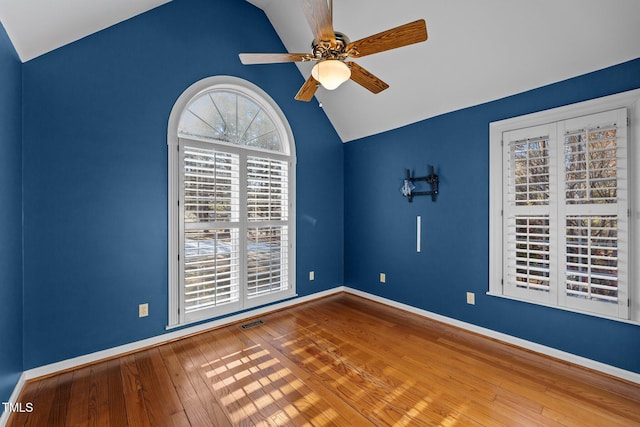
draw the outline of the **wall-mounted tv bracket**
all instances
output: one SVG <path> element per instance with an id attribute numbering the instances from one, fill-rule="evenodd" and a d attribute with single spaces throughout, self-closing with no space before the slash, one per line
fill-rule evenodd
<path id="1" fill-rule="evenodd" d="M 402 189 L 402 193 L 411 203 L 414 196 L 429 195 L 432 197 L 432 201 L 436 202 L 436 197 L 439 191 L 439 177 L 434 171 L 434 167 L 430 164 L 430 173 L 428 176 L 420 177 L 411 177 L 411 172 L 408 168 L 406 171 L 406 177 Z M 431 185 L 431 191 L 414 191 L 415 187 L 414 183 L 418 181 L 424 181 Z"/>

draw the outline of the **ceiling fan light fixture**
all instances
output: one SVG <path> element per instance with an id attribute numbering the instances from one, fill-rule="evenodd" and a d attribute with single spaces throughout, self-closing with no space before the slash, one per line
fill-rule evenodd
<path id="1" fill-rule="evenodd" d="M 311 73 L 313 78 L 319 82 L 326 90 L 334 90 L 351 77 L 351 70 L 343 61 L 332 59 L 320 61 L 313 67 Z"/>

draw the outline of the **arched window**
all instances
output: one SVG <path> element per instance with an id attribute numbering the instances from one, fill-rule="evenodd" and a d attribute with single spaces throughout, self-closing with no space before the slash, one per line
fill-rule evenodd
<path id="1" fill-rule="evenodd" d="M 282 112 L 271 98 L 256 86 L 239 78 L 220 76 L 204 79 L 188 88 L 175 104 L 170 117 L 168 133 L 169 157 L 169 326 L 175 326 L 229 313 L 295 296 L 295 153 L 292 132 Z"/>

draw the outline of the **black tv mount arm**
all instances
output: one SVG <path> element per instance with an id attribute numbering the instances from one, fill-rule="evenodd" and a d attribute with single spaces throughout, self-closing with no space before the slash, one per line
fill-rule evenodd
<path id="1" fill-rule="evenodd" d="M 439 191 L 439 177 L 434 171 L 434 167 L 430 164 L 430 174 L 423 177 L 411 177 L 411 172 L 408 168 L 406 171 L 406 177 L 402 189 L 403 194 L 411 203 L 414 196 L 429 195 L 432 197 L 432 201 L 436 202 L 436 197 Z M 423 181 L 431 185 L 431 191 L 413 191 L 415 188 L 414 182 Z"/>

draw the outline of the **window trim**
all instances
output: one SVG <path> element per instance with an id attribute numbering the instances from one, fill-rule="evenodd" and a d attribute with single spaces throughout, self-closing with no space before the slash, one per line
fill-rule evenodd
<path id="1" fill-rule="evenodd" d="M 178 258 L 180 251 L 180 226 L 181 210 L 178 205 L 180 197 L 180 184 L 181 156 L 178 150 L 182 138 L 178 136 L 178 127 L 182 113 L 192 100 L 204 93 L 214 89 L 233 91 L 253 99 L 271 115 L 282 136 L 283 149 L 281 153 L 251 148 L 245 151 L 268 154 L 274 158 L 286 159 L 289 163 L 289 231 L 289 290 L 280 298 L 273 300 L 258 298 L 259 303 L 255 305 L 239 307 L 243 310 L 297 296 L 296 289 L 296 206 L 295 198 L 296 190 L 296 161 L 295 142 L 292 130 L 283 112 L 272 98 L 263 90 L 251 82 L 234 76 L 220 75 L 205 78 L 192 84 L 177 99 L 170 113 L 167 131 L 168 161 L 168 192 L 167 196 L 168 210 L 168 317 L 167 330 L 206 320 L 202 319 L 186 321 L 176 308 L 180 307 L 180 269 Z M 239 148 L 221 143 L 232 152 Z M 246 296 L 240 299 L 242 303 L 246 300 Z M 192 140 L 198 141 L 197 137 Z"/>
<path id="2" fill-rule="evenodd" d="M 629 283 L 628 296 L 630 303 L 628 319 L 613 317 L 550 303 L 537 302 L 503 294 L 502 278 L 504 258 L 503 243 L 503 183 L 506 178 L 504 175 L 502 137 L 504 132 L 556 122 L 620 108 L 627 108 L 629 120 L 628 133 L 628 164 L 640 165 L 640 149 L 637 145 L 640 135 L 640 88 L 629 91 L 511 118 L 489 123 L 489 287 L 487 295 L 520 301 L 627 323 L 640 324 L 640 264 L 630 261 L 638 256 L 640 249 L 640 167 L 632 168 L 629 172 L 629 227 L 630 231 L 629 252 Z"/>

